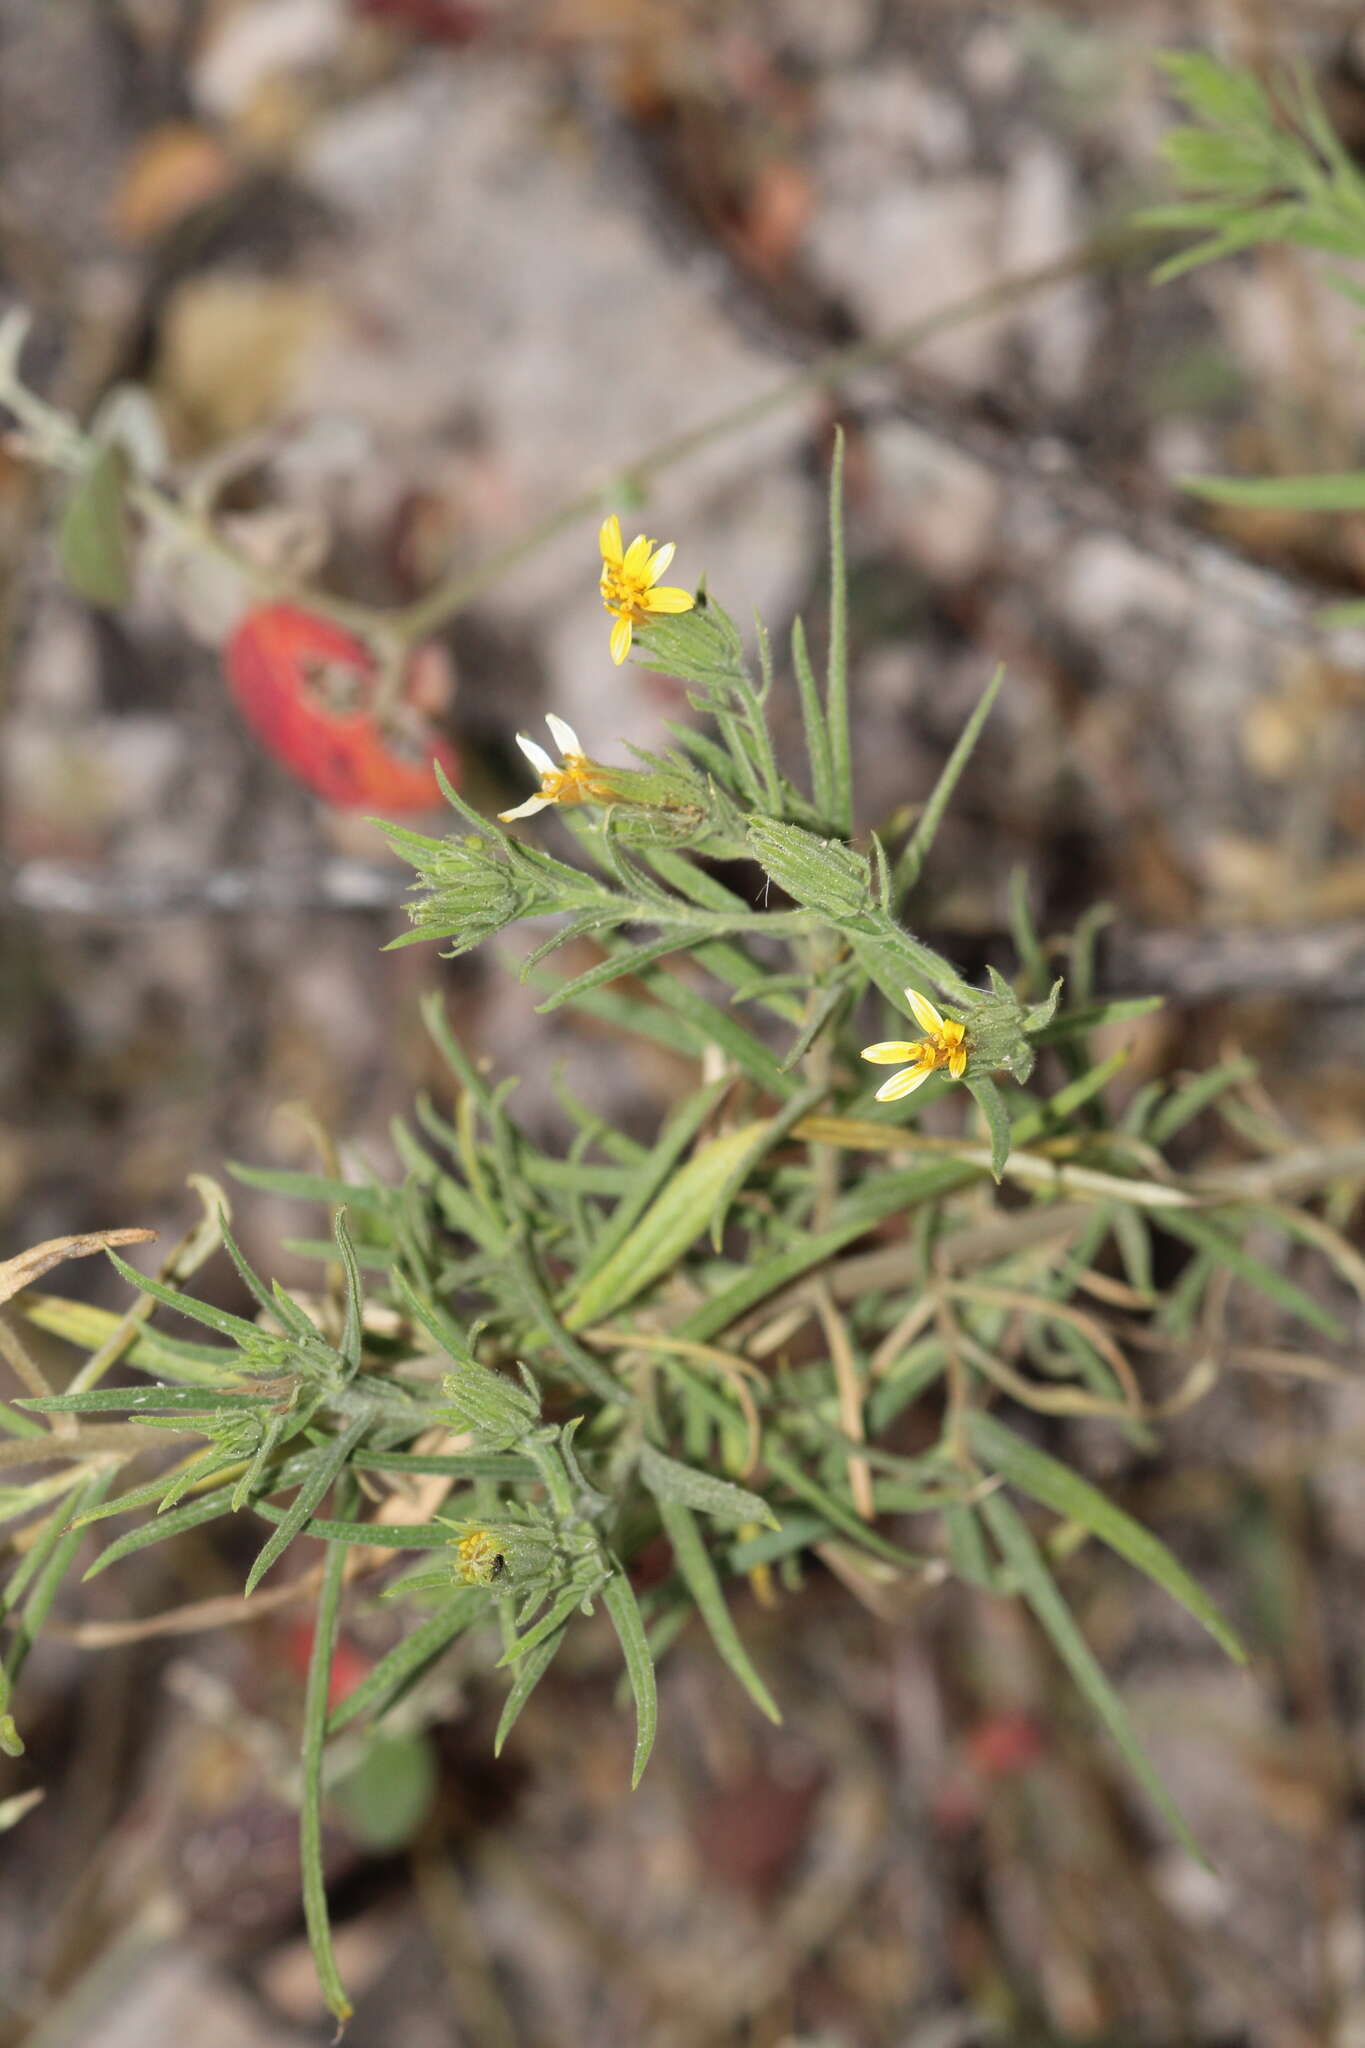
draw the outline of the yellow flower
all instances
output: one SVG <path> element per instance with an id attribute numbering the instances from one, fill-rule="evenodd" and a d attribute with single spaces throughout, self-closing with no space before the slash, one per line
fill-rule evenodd
<path id="1" fill-rule="evenodd" d="M 894 1101 L 914 1091 L 939 1068 L 946 1068 L 954 1081 L 962 1076 L 967 1063 L 966 1028 L 961 1022 L 944 1018 L 927 998 L 909 987 L 904 991 L 911 1010 L 925 1036 L 921 1040 L 880 1042 L 863 1049 L 861 1055 L 868 1062 L 904 1067 L 877 1090 L 877 1101 Z"/>
<path id="2" fill-rule="evenodd" d="M 679 587 L 658 587 L 659 580 L 674 559 L 675 543 L 660 545 L 640 534 L 624 549 L 619 517 L 613 513 L 603 522 L 598 535 L 603 564 L 600 586 L 604 607 L 615 618 L 610 641 L 611 657 L 618 666 L 624 662 L 631 646 L 633 626 L 648 624 L 652 615 L 684 613 L 694 607 L 694 597 Z"/>
<path id="3" fill-rule="evenodd" d="M 463 1536 L 457 1545 L 457 1573 L 461 1581 L 466 1585 L 488 1584 L 498 1577 L 504 1568 L 505 1560 L 490 1532 L 484 1529 L 475 1529 Z"/>
<path id="4" fill-rule="evenodd" d="M 501 821 L 508 822 L 535 814 L 542 809 L 555 804 L 570 805 L 586 802 L 610 803 L 615 796 L 609 780 L 586 756 L 573 728 L 555 714 L 548 714 L 546 723 L 562 756 L 562 766 L 557 768 L 550 755 L 536 742 L 523 734 L 517 734 L 517 743 L 540 777 L 540 791 L 517 807 L 499 814 Z"/>

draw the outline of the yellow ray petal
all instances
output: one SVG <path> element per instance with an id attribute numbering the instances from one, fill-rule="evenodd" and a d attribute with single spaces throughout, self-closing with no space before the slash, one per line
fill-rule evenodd
<path id="1" fill-rule="evenodd" d="M 632 642 L 632 624 L 628 618 L 618 618 L 613 626 L 610 641 L 611 658 L 615 664 L 620 665 L 625 661 Z"/>
<path id="2" fill-rule="evenodd" d="M 901 1065 L 917 1061 L 921 1051 L 920 1042 L 887 1041 L 876 1043 L 862 1049 L 860 1057 L 874 1064 Z"/>
<path id="3" fill-rule="evenodd" d="M 611 514 L 603 522 L 599 531 L 599 548 L 605 562 L 615 567 L 619 567 L 623 557 L 623 543 L 619 517 L 615 514 Z"/>
<path id="4" fill-rule="evenodd" d="M 893 1076 L 877 1090 L 875 1099 L 879 1101 L 892 1101 L 902 1098 L 917 1089 L 930 1077 L 934 1070 L 931 1065 L 922 1065 L 909 1068 Z"/>
<path id="5" fill-rule="evenodd" d="M 641 534 L 634 538 L 625 553 L 622 564 L 623 572 L 627 577 L 644 579 L 653 544 L 647 536 Z"/>
<path id="6" fill-rule="evenodd" d="M 905 988 L 905 995 L 916 1022 L 927 1035 L 936 1036 L 942 1033 L 944 1026 L 944 1019 L 932 1003 L 918 991 L 912 988 Z"/>
<path id="7" fill-rule="evenodd" d="M 965 1046 L 959 1045 L 951 1052 L 948 1063 L 948 1068 L 951 1078 L 955 1080 L 960 1079 L 965 1070 L 968 1056 Z"/>
<path id="8" fill-rule="evenodd" d="M 646 566 L 646 581 L 651 585 L 655 584 L 670 565 L 676 551 L 676 543 L 670 542 L 657 548 Z"/>
<path id="9" fill-rule="evenodd" d="M 644 593 L 642 602 L 647 611 L 671 614 L 684 612 L 693 608 L 695 600 L 692 594 L 680 588 L 666 586 L 650 589 Z"/>

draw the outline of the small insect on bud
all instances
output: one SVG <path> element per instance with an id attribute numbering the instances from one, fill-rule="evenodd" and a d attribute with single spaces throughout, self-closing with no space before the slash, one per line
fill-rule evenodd
<path id="1" fill-rule="evenodd" d="M 490 1532 L 485 1529 L 474 1529 L 465 1534 L 457 1543 L 457 1574 L 463 1584 L 470 1585 L 487 1585 L 493 1583 L 505 1569 L 506 1561 Z"/>

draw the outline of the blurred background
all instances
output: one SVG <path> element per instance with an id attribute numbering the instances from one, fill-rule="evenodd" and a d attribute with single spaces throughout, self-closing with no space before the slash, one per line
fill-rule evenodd
<path id="1" fill-rule="evenodd" d="M 1044 930 L 1112 901 L 1104 980 L 1171 998 L 1138 1032 L 1134 1082 L 1242 1048 L 1258 1057 L 1287 1141 L 1359 1139 L 1365 1119 L 1365 647 L 1313 625 L 1321 602 L 1365 591 L 1365 519 L 1197 513 L 1175 481 L 1201 469 L 1276 474 L 1358 462 L 1365 416 L 1357 315 L 1300 257 L 1274 249 L 1154 290 L 1150 255 L 1080 262 L 832 389 L 808 371 L 828 354 L 1052 266 L 1168 193 L 1156 150 L 1174 115 L 1153 56 L 1176 42 L 1254 63 L 1307 62 L 1347 143 L 1365 148 L 1365 14 L 1345 0 L 1072 0 L 995 7 L 945 0 L 0 0 L 0 292 L 33 311 L 27 377 L 83 418 L 121 381 L 145 384 L 182 475 L 212 479 L 240 547 L 355 599 L 393 604 L 486 561 L 567 499 L 610 484 L 661 441 L 791 384 L 783 399 L 656 471 L 636 523 L 680 546 L 673 574 L 785 634 L 798 607 L 821 630 L 826 472 L 835 421 L 846 427 L 861 823 L 921 800 L 995 664 L 1010 678 L 925 879 L 920 926 L 970 967 L 1001 954 L 1011 868 L 1026 864 Z M 1022 1618 L 984 1600 L 945 1600 L 889 1625 L 815 1569 L 801 1598 L 739 1615 L 787 1716 L 768 1729 L 691 1635 L 665 1665 L 660 1747 L 634 1798 L 610 1655 L 566 1652 L 493 1765 L 501 1686 L 458 1651 L 427 1696 L 433 1720 L 372 1760 L 328 1837 L 353 2048 L 1056 2045 L 1295 2048 L 1365 2043 L 1364 1399 L 1354 1385 L 1222 1388 L 1147 1463 L 1077 1426 L 1072 1445 L 1197 1570 L 1258 1649 L 1240 1674 L 1122 1566 L 1077 1563 L 1082 1621 L 1214 1863 L 1205 1870 L 1165 1840 Z M 137 1223 L 175 1243 L 199 1213 L 189 1173 L 317 1164 L 319 1127 L 349 1160 L 391 1164 L 388 1122 L 434 1074 L 416 999 L 440 986 L 462 1037 L 524 1077 L 518 1113 L 549 1121 L 556 1062 L 579 1092 L 650 1129 L 687 1078 L 664 1053 L 618 1050 L 586 1019 L 540 1018 L 504 960 L 379 950 L 402 928 L 403 871 L 363 813 L 325 801 L 301 752 L 253 731 L 226 644 L 250 599 L 219 564 L 143 557 L 132 601 L 115 612 L 82 604 L 57 575 L 50 483 L 0 451 L 0 1256 L 61 1233 Z M 298 1610 L 182 1636 L 148 1618 L 240 1588 L 241 1556 L 193 1536 L 85 1587 L 27 1673 L 30 1750 L 0 1789 L 49 1788 L 0 1857 L 0 2043 L 55 2048 L 300 2048 L 328 2037 L 301 1928 L 288 1782 L 309 1640 Z M 420 693 L 464 795 L 488 811 L 529 793 L 513 735 L 560 712 L 594 750 L 658 741 L 683 700 L 668 680 L 609 662 L 594 535 L 601 505 L 481 590 L 426 651 Z M 316 1218 L 238 1189 L 233 1222 L 251 1258 L 286 1281 L 308 1271 L 278 1247 Z M 345 1640 L 352 1682 L 393 1637 L 394 1619 L 358 1609 Z M 63 1292 L 120 1300 L 93 1261 L 56 1276 Z"/>

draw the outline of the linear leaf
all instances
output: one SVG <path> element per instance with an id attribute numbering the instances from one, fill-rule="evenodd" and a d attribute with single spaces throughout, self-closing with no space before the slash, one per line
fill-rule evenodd
<path id="1" fill-rule="evenodd" d="M 631 1789 L 637 1787 L 652 1751 L 657 1725 L 657 1691 L 652 1657 L 635 1594 L 624 1572 L 617 1571 L 607 1581 L 601 1595 L 620 1642 L 635 1702 L 637 1727 Z"/>
<path id="2" fill-rule="evenodd" d="M 836 426 L 830 480 L 829 509 L 830 567 L 830 606 L 825 721 L 831 760 L 834 824 L 845 835 L 852 829 L 853 802 L 848 699 L 848 587 L 843 498 L 844 444 L 843 429 Z"/>
<path id="3" fill-rule="evenodd" d="M 511 1640 L 498 1661 L 499 1666 L 505 1666 L 516 1662 L 533 1651 L 567 1624 L 569 1617 L 587 1600 L 594 1598 L 602 1587 L 603 1580 L 599 1577 L 572 1582 L 564 1588 L 546 1611 L 522 1635 Z"/>
<path id="4" fill-rule="evenodd" d="M 1354 471 L 1339 473 L 1313 474 L 1287 478 L 1247 479 L 1187 476 L 1180 479 L 1181 486 L 1195 495 L 1214 502 L 1246 507 L 1315 512 L 1352 512 L 1365 510 L 1365 472 Z"/>
<path id="5" fill-rule="evenodd" d="M 174 1537 L 233 1511 L 234 1488 L 226 1485 L 124 1533 L 102 1551 L 85 1573 L 86 1580 L 98 1575 L 114 1563 L 147 1547 Z M 272 1485 L 285 1485 L 306 1474 L 319 1452 L 309 1452 L 287 1474 L 282 1472 L 270 1481 Z"/>
<path id="6" fill-rule="evenodd" d="M 982 1500 L 979 1510 L 991 1529 L 1005 1562 L 1012 1568 L 1020 1590 L 1066 1664 L 1082 1695 L 1110 1734 L 1133 1773 L 1187 1850 L 1202 1864 L 1208 1861 L 1136 1737 L 1126 1710 L 1089 1649 L 1021 1516 L 999 1492 Z"/>
<path id="7" fill-rule="evenodd" d="M 294 1500 L 252 1564 L 244 1588 L 247 1597 L 306 1523 L 328 1489 L 340 1474 L 370 1423 L 368 1416 L 354 1418 L 345 1431 L 322 1450 L 317 1463 L 300 1486 Z"/>
<path id="8" fill-rule="evenodd" d="M 421 1623 L 380 1659 L 356 1688 L 329 1714 L 326 1731 L 332 1734 L 364 1713 L 381 1713 L 436 1661 L 453 1639 L 467 1628 L 487 1604 L 481 1588 L 453 1588 L 447 1605 Z"/>
<path id="9" fill-rule="evenodd" d="M 315 1966 L 328 2008 L 343 2027 L 353 2010 L 341 1981 L 332 1944 L 322 1849 L 322 1813 L 323 1767 L 332 1667 L 344 1583 L 345 1555 L 339 1548 L 327 1553 L 315 1621 L 305 1692 L 302 1737 L 302 1786 L 300 1806 L 300 1855 L 305 1919 Z"/>
<path id="10" fill-rule="evenodd" d="M 119 1257 L 117 1253 L 110 1251 L 106 1254 L 124 1279 L 136 1289 L 189 1318 L 215 1330 L 240 1344 L 259 1339 L 262 1333 L 255 1324 L 182 1294 L 161 1282 L 140 1272 Z"/>
<path id="11" fill-rule="evenodd" d="M 452 1531 L 448 1524 L 433 1522 L 421 1524 L 393 1524 L 321 1517 L 313 1515 L 301 1533 L 307 1538 L 342 1546 L 353 1545 L 381 1548 L 427 1550 L 447 1548 L 452 1540 Z M 286 1511 L 264 1500 L 254 1499 L 249 1503 L 253 1512 L 277 1526 L 286 1520 Z"/>
<path id="12" fill-rule="evenodd" d="M 494 1756 L 498 1757 L 524 1706 L 556 1655 L 567 1634 L 567 1624 L 563 1624 L 553 1633 L 548 1635 L 522 1657 L 515 1672 L 512 1685 L 505 1700 L 493 1743 Z"/>
<path id="13" fill-rule="evenodd" d="M 210 1414 L 223 1410 L 248 1410 L 260 1407 L 265 1397 L 259 1392 L 193 1387 L 168 1387 L 158 1385 L 92 1390 L 81 1394 L 41 1397 L 24 1397 L 15 1404 L 21 1408 L 50 1413 L 92 1413 L 115 1412 L 166 1414 Z"/>
<path id="14" fill-rule="evenodd" d="M 1160 1540 L 1064 1464 L 1034 1447 L 986 1412 L 978 1409 L 969 1412 L 967 1423 L 972 1442 L 987 1465 L 1023 1493 L 1088 1530 L 1150 1578 L 1197 1619 L 1235 1661 L 1246 1663 L 1246 1651 L 1237 1635 L 1213 1603 Z"/>
<path id="15" fill-rule="evenodd" d="M 907 1551 L 882 1537 L 846 1505 L 822 1486 L 774 1445 L 770 1443 L 765 1446 L 765 1460 L 774 1475 L 821 1514 L 834 1527 L 867 1550 L 904 1570 L 922 1570 L 926 1560 Z"/>
<path id="16" fill-rule="evenodd" d="M 640 1479 L 659 1503 L 673 1503 L 739 1525 L 754 1522 L 775 1530 L 781 1526 L 770 1504 L 758 1495 L 728 1481 L 676 1461 L 646 1443 L 641 1448 L 639 1463 Z"/>
<path id="17" fill-rule="evenodd" d="M 895 863 L 892 886 L 897 897 L 907 895 L 917 882 L 951 797 L 975 747 L 1004 680 L 1004 667 L 999 666 L 973 710 L 940 775 L 910 839 Z"/>
<path id="18" fill-rule="evenodd" d="M 1275 1301 L 1282 1309 L 1334 1341 L 1344 1341 L 1345 1332 L 1339 1320 L 1303 1290 L 1250 1253 L 1208 1217 L 1162 1209 L 1159 1220 L 1162 1229 L 1181 1238 Z"/>
<path id="19" fill-rule="evenodd" d="M 719 1655 L 762 1713 L 775 1724 L 781 1724 L 781 1712 L 752 1663 L 735 1626 L 709 1554 L 691 1511 L 679 1500 L 660 1499 L 660 1513 L 678 1568 L 710 1633 Z"/>
<path id="20" fill-rule="evenodd" d="M 718 1196 L 729 1181 L 735 1163 L 746 1156 L 757 1132 L 766 1129 L 766 1124 L 748 1124 L 708 1142 L 673 1176 L 611 1259 L 578 1292 L 563 1319 L 569 1331 L 581 1330 L 618 1312 L 675 1265 L 684 1252 L 706 1231 Z"/>
<path id="21" fill-rule="evenodd" d="M 598 1239 L 586 1264 L 578 1271 L 576 1291 L 580 1293 L 593 1281 L 620 1248 L 646 1209 L 674 1172 L 679 1161 L 729 1087 L 728 1076 L 690 1095 L 667 1121 L 649 1157 L 633 1170 L 632 1191 L 617 1205 Z"/>
<path id="22" fill-rule="evenodd" d="M 989 1075 L 969 1075 L 965 1076 L 965 1085 L 975 1100 L 986 1122 L 990 1138 L 992 1175 L 997 1184 L 1001 1182 L 1011 1149 L 1012 1129 L 1010 1117 L 997 1087 Z"/>

